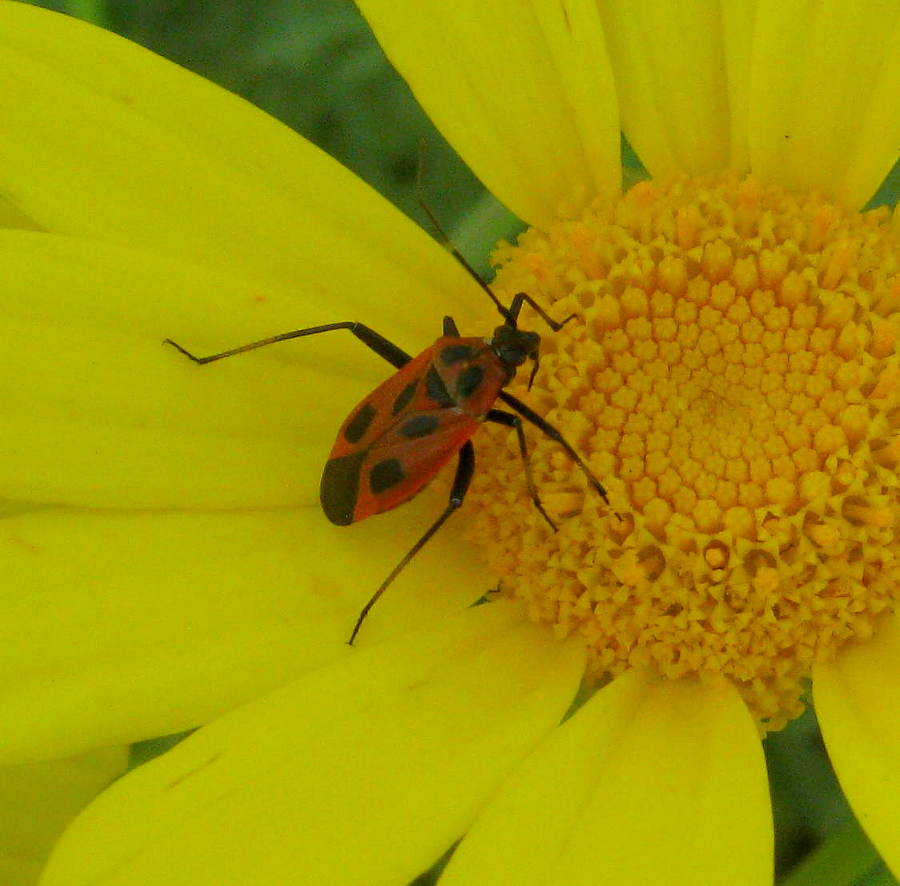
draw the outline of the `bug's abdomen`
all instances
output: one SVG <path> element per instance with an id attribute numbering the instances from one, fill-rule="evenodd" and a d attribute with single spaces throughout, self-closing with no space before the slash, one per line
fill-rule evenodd
<path id="1" fill-rule="evenodd" d="M 345 525 L 392 508 L 414 496 L 451 459 L 480 424 L 455 405 L 434 366 L 435 346 L 424 351 L 373 391 L 352 411 L 339 430 L 324 470 L 320 486 L 320 500 L 326 516 L 335 524 Z"/>
<path id="2" fill-rule="evenodd" d="M 480 426 L 480 422 L 457 409 L 442 409 L 407 413 L 372 445 L 364 450 L 330 458 L 325 467 L 320 488 L 320 498 L 324 512 L 333 523 L 345 525 L 394 508 L 415 496 L 457 453 L 462 446 Z"/>
<path id="3" fill-rule="evenodd" d="M 356 520 L 355 512 L 359 491 L 362 464 L 367 455 L 367 451 L 363 451 L 329 459 L 325 466 L 320 485 L 320 502 L 325 514 L 331 522 L 337 525 L 348 525 Z"/>

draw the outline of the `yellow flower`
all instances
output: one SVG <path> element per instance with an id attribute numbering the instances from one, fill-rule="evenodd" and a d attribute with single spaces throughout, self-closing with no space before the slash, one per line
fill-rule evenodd
<path id="1" fill-rule="evenodd" d="M 2 651 L 7 676 L 0 716 L 0 762 L 50 758 L 210 723 L 170 752 L 119 781 L 75 821 L 49 864 L 44 884 L 407 883 L 465 834 L 441 883 L 768 883 L 772 874 L 771 816 L 759 734 L 794 716 L 808 676 L 831 759 L 858 817 L 894 871 L 900 870 L 900 723 L 894 711 L 900 672 L 900 632 L 892 609 L 897 577 L 898 254 L 896 213 L 859 213 L 896 158 L 900 69 L 897 3 L 732 3 L 516 2 L 430 4 L 424 16 L 388 0 L 368 0 L 360 5 L 421 103 L 491 191 L 532 226 L 516 245 L 499 247 L 497 290 L 506 299 L 521 287 L 576 320 L 546 342 L 531 402 L 557 422 L 609 487 L 614 516 L 548 441 L 533 441 L 534 479 L 560 533 L 536 519 L 507 435 L 478 434 L 481 469 L 469 508 L 421 553 L 374 612 L 355 650 L 343 644 L 359 606 L 440 505 L 433 495 L 345 530 L 329 526 L 315 507 L 316 478 L 340 420 L 385 371 L 372 356 L 339 335 L 265 349 L 202 371 L 159 345 L 168 335 L 204 353 L 300 326 L 359 318 L 412 351 L 428 345 L 445 311 L 479 335 L 497 323 L 484 296 L 444 251 L 327 157 L 239 100 L 115 37 L 32 7 L 0 3 L 0 229 L 4 400 L 0 471 L 11 507 L 3 525 Z M 654 179 L 620 195 L 619 120 Z M 559 727 L 584 674 L 598 691 Z M 507 601 L 465 608 L 498 580 Z M 471 535 L 483 540 L 492 572 L 481 566 Z"/>

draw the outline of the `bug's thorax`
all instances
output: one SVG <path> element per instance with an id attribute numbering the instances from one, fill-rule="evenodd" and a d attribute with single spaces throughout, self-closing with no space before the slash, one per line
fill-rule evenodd
<path id="1" fill-rule="evenodd" d="M 435 342 L 434 349 L 433 368 L 446 390 L 447 406 L 459 408 L 473 417 L 483 417 L 493 406 L 499 392 L 509 381 L 515 373 L 515 368 L 504 363 L 492 347 L 491 340 L 473 337 L 442 337 Z"/>

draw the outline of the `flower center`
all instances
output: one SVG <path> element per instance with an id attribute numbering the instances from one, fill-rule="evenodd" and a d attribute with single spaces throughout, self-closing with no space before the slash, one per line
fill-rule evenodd
<path id="1" fill-rule="evenodd" d="M 473 484 L 471 525 L 505 593 L 527 601 L 532 618 L 552 624 L 561 636 L 578 631 L 588 640 L 591 680 L 604 681 L 632 666 L 651 666 L 664 676 L 731 680 L 764 731 L 778 729 L 802 711 L 802 689 L 814 661 L 827 659 L 845 641 L 869 638 L 900 580 L 896 465 L 900 459 L 900 370 L 896 340 L 900 321 L 900 252 L 885 209 L 860 214 L 844 212 L 817 195 L 793 195 L 750 179 L 726 176 L 672 183 L 641 182 L 614 204 L 597 205 L 547 231 L 528 230 L 515 245 L 497 249 L 495 291 L 507 302 L 516 291 L 527 291 L 558 317 L 578 315 L 558 333 L 543 335 L 540 371 L 530 394 L 525 371 L 509 390 L 537 407 L 586 458 L 611 495 L 612 514 L 559 447 L 535 432 L 528 434 L 534 478 L 545 508 L 560 526 L 553 534 L 528 497 L 515 439 L 503 429 L 487 427 L 479 437 L 480 470 Z M 534 314 L 523 312 L 522 327 L 544 331 Z"/>

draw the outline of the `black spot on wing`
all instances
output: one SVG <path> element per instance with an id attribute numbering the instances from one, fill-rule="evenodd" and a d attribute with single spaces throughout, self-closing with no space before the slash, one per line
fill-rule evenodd
<path id="1" fill-rule="evenodd" d="M 426 375 L 426 388 L 429 398 L 440 407 L 451 407 L 457 404 L 450 395 L 440 375 L 437 371 L 434 366 L 431 366 Z"/>
<path id="2" fill-rule="evenodd" d="M 392 408 L 392 414 L 397 415 L 405 409 L 413 399 L 419 380 L 415 379 L 406 386 L 397 397 L 394 402 Z"/>
<path id="3" fill-rule="evenodd" d="M 356 413 L 344 429 L 343 436 L 348 443 L 354 444 L 359 442 L 364 436 L 376 415 L 377 411 L 371 403 L 365 403 Z"/>
<path id="4" fill-rule="evenodd" d="M 439 358 L 443 365 L 448 366 L 470 359 L 474 350 L 468 345 L 456 344 L 458 345 L 449 345 L 445 347 L 440 351 Z"/>
<path id="5" fill-rule="evenodd" d="M 326 463 L 320 485 L 320 501 L 324 512 L 331 522 L 337 525 L 347 525 L 352 523 L 358 495 L 361 466 L 367 454 L 367 450 L 331 459 Z"/>
<path id="6" fill-rule="evenodd" d="M 394 458 L 390 458 L 377 463 L 372 468 L 369 475 L 369 482 L 372 493 L 377 495 L 389 489 L 403 480 L 406 476 L 399 460 Z"/>
<path id="7" fill-rule="evenodd" d="M 484 376 L 484 369 L 478 365 L 473 365 L 466 368 L 460 375 L 457 384 L 457 393 L 460 398 L 465 399 L 471 397 L 482 383 Z"/>
<path id="8" fill-rule="evenodd" d="M 436 416 L 429 414 L 420 414 L 403 423 L 399 428 L 399 433 L 404 436 L 411 439 L 424 437 L 433 433 L 438 427 L 440 423 L 440 419 Z"/>

